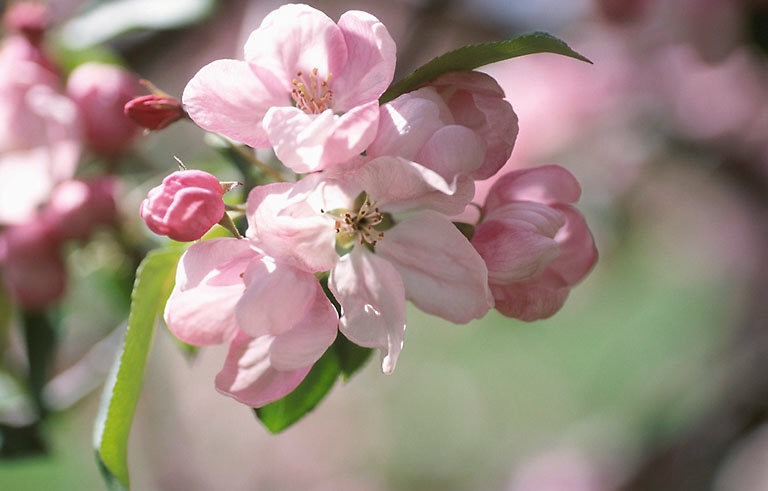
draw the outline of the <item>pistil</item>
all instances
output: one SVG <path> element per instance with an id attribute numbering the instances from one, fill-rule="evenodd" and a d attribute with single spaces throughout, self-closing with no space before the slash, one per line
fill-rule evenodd
<path id="1" fill-rule="evenodd" d="M 308 114 L 319 114 L 331 107 L 333 100 L 333 93 L 329 85 L 331 78 L 330 72 L 325 80 L 320 80 L 317 67 L 313 69 L 309 76 L 309 83 L 304 79 L 302 71 L 298 71 L 295 78 L 292 81 L 293 87 L 291 95 L 297 108 Z"/>

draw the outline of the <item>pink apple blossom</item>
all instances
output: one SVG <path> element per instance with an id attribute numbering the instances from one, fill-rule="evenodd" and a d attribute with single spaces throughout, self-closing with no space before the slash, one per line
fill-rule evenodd
<path id="1" fill-rule="evenodd" d="M 257 148 L 272 147 L 282 162 L 298 173 L 317 171 L 348 160 L 364 151 L 376 135 L 379 113 L 378 99 L 392 80 L 395 63 L 395 45 L 385 27 L 372 15 L 358 11 L 345 12 L 336 24 L 323 13 L 306 5 L 292 4 L 283 6 L 267 15 L 258 29 L 253 31 L 245 46 L 245 61 L 217 60 L 202 68 L 187 85 L 182 98 L 190 117 L 200 126 Z"/>
<path id="2" fill-rule="evenodd" d="M 44 53 L 22 36 L 11 36 L 5 40 L 0 51 L 0 127 L 4 129 L 0 134 L 0 223 L 22 223 L 32 219 L 36 214 L 37 207 L 45 201 L 52 187 L 58 182 L 72 176 L 78 161 L 80 150 L 80 136 L 76 109 L 72 101 L 58 92 L 59 77 L 51 68 Z"/>
<path id="3" fill-rule="evenodd" d="M 212 227 L 222 219 L 225 213 L 225 206 L 223 202 L 223 189 L 216 177 L 206 172 L 197 170 L 181 170 L 171 174 L 164 179 L 162 184 L 150 190 L 147 197 L 141 204 L 140 213 L 149 228 L 159 235 L 165 235 L 177 241 L 191 241 L 199 239 Z"/>
<path id="4" fill-rule="evenodd" d="M 113 156 L 124 152 L 132 143 L 137 131 L 135 124 L 124 115 L 123 109 L 126 103 L 143 91 L 134 74 L 118 66 L 92 62 L 80 65 L 71 73 L 67 83 L 67 93 L 77 104 L 82 120 L 88 145 L 96 153 L 107 156 Z"/>
<path id="5" fill-rule="evenodd" d="M 518 133 L 518 119 L 512 107 L 505 99 L 504 91 L 494 79 L 485 73 L 473 71 L 448 72 L 429 82 L 428 86 L 435 88 L 448 106 L 455 123 L 470 128 L 483 138 L 486 146 L 485 158 L 481 166 L 470 174 L 475 179 L 487 179 L 496 173 L 509 159 Z"/>
<path id="6" fill-rule="evenodd" d="M 48 224 L 43 221 L 33 220 L 22 224 L 10 226 L 0 234 L 0 275 L 9 293 L 16 303 L 28 309 L 42 309 L 57 301 L 64 292 L 66 281 L 66 271 L 64 262 L 59 251 L 58 244 Z"/>
<path id="7" fill-rule="evenodd" d="M 178 265 L 175 287 L 166 305 L 164 317 L 170 330 L 181 340 L 197 346 L 229 343 L 229 352 L 220 373 L 216 377 L 216 389 L 252 407 L 259 407 L 281 398 L 294 390 L 334 340 L 337 332 L 338 315 L 313 274 L 276 261 L 260 253 L 249 240 L 222 238 L 209 240 L 192 245 L 182 257 Z"/>
<path id="8" fill-rule="evenodd" d="M 490 288 L 495 300 L 495 307 L 504 315 L 530 321 L 551 316 L 561 308 L 571 288 L 590 271 L 597 259 L 597 253 L 593 239 L 582 216 L 572 204 L 578 201 L 581 191 L 578 181 L 571 173 L 562 167 L 550 165 L 513 171 L 499 178 L 488 193 L 484 208 L 484 218 L 478 226 L 471 241 L 487 265 Z"/>

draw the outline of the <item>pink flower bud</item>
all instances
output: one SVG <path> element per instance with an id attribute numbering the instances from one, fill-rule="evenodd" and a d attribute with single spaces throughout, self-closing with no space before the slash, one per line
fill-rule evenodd
<path id="1" fill-rule="evenodd" d="M 173 173 L 166 177 L 161 185 L 150 190 L 146 199 L 142 202 L 140 212 L 142 218 L 153 232 L 178 241 L 192 241 L 201 238 L 209 229 L 223 218 L 225 209 L 221 184 L 214 176 L 206 172 L 197 170 L 181 170 Z"/>
<path id="2" fill-rule="evenodd" d="M 486 151 L 484 163 L 472 173 L 472 177 L 477 180 L 487 179 L 496 173 L 510 157 L 518 132 L 518 118 L 511 106 L 505 99 L 504 91 L 492 77 L 484 73 L 473 71 L 459 71 L 446 73 L 427 84 L 434 88 L 447 104 L 456 123 L 474 130 L 486 143 Z"/>
<path id="3" fill-rule="evenodd" d="M 124 114 L 141 127 L 151 130 L 158 130 L 163 129 L 180 119 L 187 117 L 180 101 L 174 98 L 152 94 L 133 99 L 126 104 L 124 108 Z"/>
<path id="4" fill-rule="evenodd" d="M 44 212 L 44 219 L 49 225 L 52 233 L 56 239 L 61 241 L 73 239 L 86 240 L 95 227 L 101 225 L 109 225 L 115 223 L 117 215 L 116 202 L 115 198 L 117 183 L 113 177 L 104 177 L 99 179 L 81 180 L 72 180 L 61 183 L 53 191 L 48 204 Z"/>
<path id="5" fill-rule="evenodd" d="M 66 272 L 64 262 L 60 255 L 57 242 L 53 237 L 50 229 L 44 221 L 32 221 L 24 224 L 7 228 L 0 236 L 0 270 L 5 286 L 14 300 L 21 306 L 34 309 L 43 308 L 58 300 L 64 292 L 66 280 Z"/>
<path id="6" fill-rule="evenodd" d="M 3 21 L 4 26 L 8 31 L 21 33 L 32 43 L 36 45 L 41 42 L 45 31 L 49 26 L 51 21 L 49 8 L 45 4 L 33 2 L 21 2 L 9 6 L 4 16 Z"/>
<path id="7" fill-rule="evenodd" d="M 91 149 L 98 154 L 112 156 L 125 151 L 132 141 L 137 129 L 134 123 L 124 115 L 123 108 L 127 102 L 143 91 L 135 74 L 117 66 L 90 62 L 78 66 L 70 75 L 67 85 L 67 93 L 76 103 L 82 118 L 87 141 Z"/>

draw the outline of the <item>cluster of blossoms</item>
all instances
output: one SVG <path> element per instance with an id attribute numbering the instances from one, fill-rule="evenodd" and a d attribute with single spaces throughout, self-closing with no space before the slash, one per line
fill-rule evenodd
<path id="1" fill-rule="evenodd" d="M 580 213 L 573 206 L 580 194 L 579 184 L 570 172 L 558 166 L 522 169 L 498 175 L 511 154 L 517 133 L 517 117 L 494 79 L 480 72 L 450 72 L 381 106 L 378 100 L 393 79 L 396 47 L 385 27 L 371 15 L 353 10 L 342 15 L 337 24 L 319 11 L 304 5 L 286 5 L 268 15 L 245 43 L 245 61 L 218 60 L 202 68 L 187 85 L 183 95 L 184 109 L 199 126 L 256 148 L 272 148 L 283 164 L 303 177 L 295 182 L 276 182 L 251 189 L 246 205 L 248 228 L 244 238 L 218 238 L 192 244 L 179 261 L 175 286 L 165 309 L 166 324 L 179 339 L 196 346 L 229 343 L 229 353 L 215 383 L 218 390 L 250 406 L 260 407 L 293 391 L 341 331 L 352 343 L 380 350 L 382 371 L 392 373 L 403 346 L 407 299 L 423 311 L 459 324 L 480 318 L 494 307 L 505 315 L 529 321 L 550 316 L 561 307 L 571 287 L 586 275 L 597 259 L 593 240 Z M 181 240 L 197 240 L 226 214 L 217 178 L 203 172 L 182 170 L 169 176 L 142 204 L 141 215 L 153 231 Z M 484 204 L 472 204 L 476 180 L 496 178 Z M 474 206 L 482 209 L 476 224 L 458 223 L 456 217 Z"/>
<path id="2" fill-rule="evenodd" d="M 49 12 L 42 3 L 20 3 L 10 6 L 4 17 L 4 28 L 9 33 L 0 46 L 0 125 L 3 129 L 0 139 L 0 274 L 7 290 L 18 305 L 28 309 L 44 308 L 56 301 L 64 291 L 66 272 L 62 255 L 62 245 L 69 240 L 85 241 L 98 226 L 115 224 L 117 214 L 115 198 L 117 183 L 116 178 L 103 172 L 86 178 L 75 178 L 77 166 L 86 152 L 101 160 L 114 160 L 130 146 L 136 133 L 136 126 L 122 114 L 124 103 L 143 91 L 135 75 L 117 66 L 87 62 L 75 68 L 66 80 L 49 56 L 42 41 L 49 24 Z"/>

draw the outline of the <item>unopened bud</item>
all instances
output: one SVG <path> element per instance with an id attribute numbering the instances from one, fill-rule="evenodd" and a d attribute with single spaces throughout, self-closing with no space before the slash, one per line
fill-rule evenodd
<path id="1" fill-rule="evenodd" d="M 51 20 L 49 8 L 45 4 L 33 2 L 20 2 L 9 6 L 3 18 L 3 24 L 6 30 L 23 34 L 31 43 L 36 45 L 40 43 L 46 30 L 49 26 Z"/>
<path id="2" fill-rule="evenodd" d="M 179 120 L 188 117 L 180 101 L 169 96 L 164 96 L 153 94 L 143 96 L 130 100 L 124 107 L 124 114 L 141 127 L 151 130 L 160 130 Z"/>

